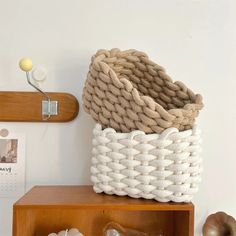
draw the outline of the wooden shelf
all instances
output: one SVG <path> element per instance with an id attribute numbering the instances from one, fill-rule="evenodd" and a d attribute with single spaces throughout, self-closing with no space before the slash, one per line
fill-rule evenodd
<path id="1" fill-rule="evenodd" d="M 52 116 L 47 120 L 42 120 L 42 101 L 46 99 L 41 93 L 37 92 L 22 92 L 2 91 L 0 94 L 0 121 L 7 122 L 67 122 L 71 121 L 77 117 L 79 110 L 79 104 L 77 99 L 72 94 L 66 93 L 47 93 L 50 97 L 52 101 L 58 101 L 58 115 Z"/>
<path id="2" fill-rule="evenodd" d="M 117 222 L 126 227 L 132 228 L 146 232 L 151 235 L 161 229 L 165 236 L 193 236 L 194 216 L 194 207 L 192 203 L 187 204 L 183 203 L 178 204 L 174 203 L 159 203 L 153 200 L 135 199 L 127 197 L 120 197 L 94 193 L 91 186 L 36 186 L 15 203 L 13 209 L 13 236 L 46 236 L 52 232 L 57 232 L 63 229 L 75 227 L 79 228 L 82 233 L 86 236 L 103 236 L 102 231 L 104 227 L 108 222 L 113 221 Z"/>

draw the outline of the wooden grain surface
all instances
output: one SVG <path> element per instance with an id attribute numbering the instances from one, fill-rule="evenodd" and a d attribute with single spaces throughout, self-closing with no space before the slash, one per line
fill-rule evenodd
<path id="1" fill-rule="evenodd" d="M 0 121 L 9 122 L 53 122 L 67 122 L 72 120 L 78 115 L 79 109 L 79 104 L 76 98 L 72 95 L 68 93 L 47 93 L 50 97 L 52 101 L 54 100 L 58 101 L 58 115 L 54 116 L 51 116 L 49 120 L 45 121 L 42 120 L 42 100 L 46 100 L 44 96 L 37 92 L 14 92 L 10 91 L 10 92 L 5 91 L 0 93 Z"/>
<path id="2" fill-rule="evenodd" d="M 108 222 L 117 222 L 124 227 L 131 228 L 148 233 L 156 236 L 158 231 L 163 232 L 165 236 L 174 236 L 174 231 L 178 230 L 173 227 L 174 218 L 173 212 L 169 211 L 162 211 L 158 212 L 154 211 L 134 211 L 112 210 L 81 209 L 57 209 L 55 208 L 51 209 L 39 208 L 37 209 L 24 209 L 15 213 L 18 225 L 15 229 L 14 236 L 46 236 L 50 233 L 76 227 L 86 236 L 103 236 L 103 230 Z M 184 225 L 188 231 L 188 221 L 183 217 L 182 224 L 177 227 Z M 189 236 L 186 233 L 177 236 Z M 177 231 L 181 233 L 181 230 Z"/>
<path id="3" fill-rule="evenodd" d="M 39 207 L 43 206 L 48 208 L 53 207 L 60 205 L 61 208 L 65 207 L 69 207 L 73 206 L 81 208 L 111 209 L 142 210 L 152 210 L 157 211 L 165 210 L 163 211 L 193 210 L 193 203 L 161 203 L 154 200 L 136 199 L 128 197 L 121 197 L 113 195 L 99 194 L 95 193 L 92 189 L 92 186 L 35 186 L 23 197 L 15 203 L 14 207 L 29 207 L 33 206 L 35 207 Z"/>
<path id="4" fill-rule="evenodd" d="M 148 233 L 148 236 L 155 236 L 161 233 L 166 236 L 193 236 L 193 228 L 194 224 L 193 219 L 194 211 L 194 207 L 192 203 L 160 203 L 153 200 L 135 199 L 127 197 L 120 197 L 94 193 L 91 186 L 36 186 L 15 203 L 13 209 L 13 236 L 46 236 L 52 232 L 58 232 L 64 229 L 75 227 L 79 229 L 86 236 L 104 236 L 103 230 L 107 223 L 113 221 L 119 223 L 124 227 L 131 228 Z"/>

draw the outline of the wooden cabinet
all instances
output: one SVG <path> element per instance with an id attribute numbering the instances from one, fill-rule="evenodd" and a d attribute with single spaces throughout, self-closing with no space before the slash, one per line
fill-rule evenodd
<path id="1" fill-rule="evenodd" d="M 194 236 L 194 207 L 192 203 L 159 203 L 153 200 L 135 199 L 127 197 L 112 196 L 103 194 L 98 194 L 94 193 L 91 186 L 35 186 L 18 201 L 14 204 L 13 211 L 13 236 L 46 236 L 52 232 L 57 232 L 63 229 L 76 227 L 86 236 L 102 236 L 104 227 L 108 222 L 113 221 L 120 223 L 123 226 L 143 231 L 153 235 L 161 230 L 164 236 Z"/>

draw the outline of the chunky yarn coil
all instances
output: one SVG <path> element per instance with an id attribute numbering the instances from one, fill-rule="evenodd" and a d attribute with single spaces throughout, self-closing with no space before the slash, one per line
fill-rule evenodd
<path id="1" fill-rule="evenodd" d="M 93 185 L 94 191 L 98 193 L 104 192 L 108 194 L 114 194 L 122 196 L 127 195 L 134 198 L 154 199 L 161 202 L 166 202 L 170 201 L 179 202 L 189 202 L 198 190 L 198 185 L 200 181 L 201 166 L 200 149 L 200 132 L 195 126 L 190 130 L 180 132 L 175 128 L 169 128 L 160 134 L 146 134 L 141 131 L 135 131 L 128 133 L 117 133 L 114 129 L 110 128 L 102 129 L 101 125 L 97 124 L 93 131 L 93 146 L 92 155 L 91 178 Z"/>
<path id="2" fill-rule="evenodd" d="M 146 133 L 160 133 L 165 129 L 172 127 L 178 128 L 181 131 L 191 129 L 194 123 L 196 117 L 203 106 L 201 95 L 195 94 L 181 82 L 173 82 L 162 67 L 151 61 L 145 53 L 134 50 L 121 51 L 118 49 L 109 50 L 99 50 L 92 58 L 89 70 L 83 92 L 83 103 L 85 111 L 91 115 L 95 121 L 102 124 L 103 128 L 111 127 L 120 132 L 129 132 L 135 130 L 140 130 Z"/>

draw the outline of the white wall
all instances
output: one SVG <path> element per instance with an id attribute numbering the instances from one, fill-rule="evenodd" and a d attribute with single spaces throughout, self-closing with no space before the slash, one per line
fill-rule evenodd
<path id="1" fill-rule="evenodd" d="M 199 124 L 203 131 L 203 146 L 204 168 L 203 181 L 201 188 L 194 201 L 196 208 L 196 235 L 200 235 L 202 224 L 208 214 L 221 210 L 236 216 L 236 190 L 235 185 L 236 173 L 235 169 L 236 163 L 235 149 L 236 127 L 235 123 L 236 117 L 236 73 L 233 66 L 236 60 L 235 30 L 236 24 L 236 10 L 234 0 L 174 0 L 170 1 L 160 0 L 99 0 L 56 0 L 42 0 L 38 1 L 26 0 L 0 0 L 0 90 L 31 90 L 27 84 L 23 74 L 17 67 L 18 60 L 23 56 L 31 57 L 36 65 L 43 65 L 48 71 L 48 78 L 42 87 L 49 91 L 64 91 L 69 92 L 77 96 L 80 102 L 83 84 L 86 77 L 90 58 L 97 49 L 117 47 L 124 49 L 134 48 L 144 51 L 149 54 L 152 59 L 165 67 L 174 80 L 181 80 L 195 91 L 202 93 L 204 97 L 205 107 L 199 118 Z M 0 126 L 7 126 L 18 132 L 25 132 L 27 136 L 27 169 L 26 173 L 27 189 L 36 184 L 89 184 L 89 163 L 91 144 L 91 132 L 94 123 L 81 107 L 79 117 L 73 122 L 64 124 L 20 123 L 0 123 Z M 17 199 L 0 199 L 0 236 L 11 236 L 11 221 L 12 203 Z"/>

